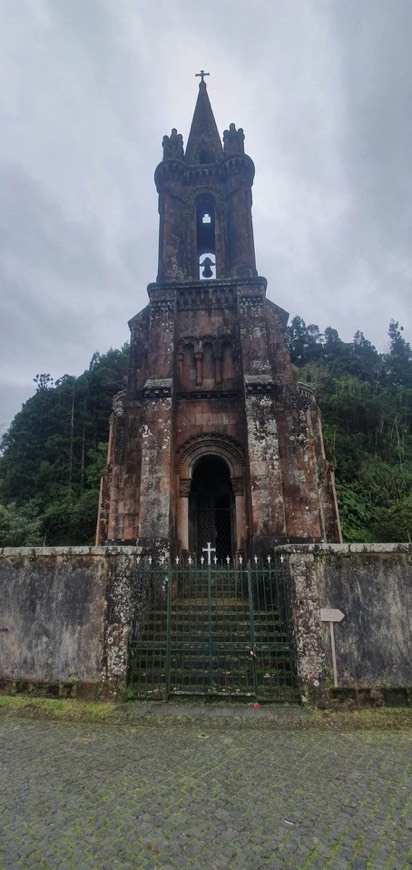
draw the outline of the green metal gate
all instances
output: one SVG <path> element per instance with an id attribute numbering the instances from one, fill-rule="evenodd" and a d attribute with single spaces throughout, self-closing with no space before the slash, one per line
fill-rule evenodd
<path id="1" fill-rule="evenodd" d="M 175 696 L 246 697 L 275 701 L 298 700 L 291 637 L 291 624 L 285 577 L 280 560 L 269 559 L 264 563 L 252 562 L 235 567 L 229 563 L 198 566 L 192 563 L 156 566 L 147 562 L 139 567 L 136 577 L 136 589 L 141 605 L 136 607 L 131 634 L 129 687 L 135 697 L 145 699 L 167 699 Z"/>

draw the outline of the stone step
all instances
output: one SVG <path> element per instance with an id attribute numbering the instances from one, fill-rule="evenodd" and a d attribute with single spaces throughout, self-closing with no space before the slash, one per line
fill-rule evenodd
<path id="1" fill-rule="evenodd" d="M 227 604 L 219 602 L 210 602 L 210 612 L 223 616 L 229 616 L 239 614 L 249 615 L 249 608 L 241 602 L 237 604 L 235 603 Z M 178 615 L 184 617 L 188 615 L 199 615 L 209 612 L 208 604 L 205 600 L 205 602 L 176 607 L 171 606 L 171 615 Z M 154 621 L 167 618 L 167 612 L 166 608 L 147 611 L 145 615 L 145 619 Z M 267 611 L 262 610 L 260 611 L 255 611 L 256 614 L 261 613 L 266 613 Z M 278 611 L 270 611 L 272 615 Z"/>
<path id="2" fill-rule="evenodd" d="M 233 595 L 225 595 L 217 597 L 211 596 L 210 603 L 207 595 L 203 596 L 198 595 L 194 598 L 189 598 L 172 600 L 171 607 L 172 611 L 199 610 L 207 610 L 209 603 L 212 608 L 224 611 L 231 610 L 242 610 L 246 613 L 249 613 L 249 602 L 247 598 L 237 597 Z M 271 602 L 267 602 L 261 601 L 259 605 L 256 601 L 253 608 L 254 613 L 275 613 L 278 609 L 275 601 Z M 167 605 L 164 600 L 156 606 L 151 607 L 146 610 L 146 615 L 167 613 Z"/>
<path id="3" fill-rule="evenodd" d="M 211 657 L 216 664 L 227 666 L 234 662 L 251 662 L 250 648 L 246 646 L 242 649 L 224 649 L 220 647 L 210 650 L 203 648 L 196 650 L 190 647 L 183 649 L 171 648 L 170 653 L 170 661 L 190 662 L 201 665 Z M 255 650 L 255 665 L 264 669 L 273 665 L 274 661 L 282 666 L 289 665 L 290 659 L 290 650 L 286 643 L 275 649 L 272 644 Z M 162 649 L 156 648 L 152 649 L 139 649 L 134 660 L 139 666 L 152 667 L 163 667 L 166 659 L 166 648 Z"/>
<path id="4" fill-rule="evenodd" d="M 185 661 L 171 662 L 170 673 L 170 681 L 175 684 L 201 686 L 211 678 L 213 682 L 226 685 L 247 685 L 253 682 L 253 670 L 250 662 L 230 662 L 230 668 L 223 662 L 213 660 L 209 668 L 209 661 L 197 662 L 183 660 Z M 294 681 L 293 674 L 288 662 L 284 661 L 283 666 L 281 661 L 277 663 L 277 667 L 273 667 L 273 663 L 266 662 L 266 667 L 260 666 L 256 668 L 256 676 L 257 684 L 268 687 L 283 684 L 292 685 Z M 151 662 L 143 662 L 137 667 L 132 676 L 132 682 L 136 685 L 148 681 L 161 684 L 165 681 L 165 665 L 164 661 L 154 668 Z"/>
<path id="5" fill-rule="evenodd" d="M 209 623 L 206 619 L 201 621 L 177 623 L 172 621 L 170 627 L 171 636 L 192 637 L 200 636 L 224 638 L 226 635 L 229 640 L 233 637 L 240 636 L 251 637 L 251 626 L 243 621 L 223 622 L 218 623 L 212 620 L 209 627 Z M 253 626 L 254 637 L 265 635 L 272 637 L 279 635 L 290 635 L 286 628 L 282 623 L 260 623 Z M 167 632 L 166 625 L 154 625 L 152 626 L 145 626 L 139 634 L 139 638 L 166 638 Z"/>
<path id="6" fill-rule="evenodd" d="M 171 618 L 188 619 L 195 619 L 200 618 L 204 615 L 207 616 L 210 612 L 214 618 L 224 619 L 231 618 L 242 618 L 249 619 L 249 610 L 247 607 L 239 606 L 234 606 L 228 607 L 211 605 L 210 610 L 206 605 L 201 607 L 191 607 L 175 609 L 172 608 L 171 613 Z M 155 619 L 160 617 L 152 617 Z"/>
<path id="7" fill-rule="evenodd" d="M 210 638 L 207 631 L 203 632 L 180 632 L 175 634 L 172 630 L 170 640 L 171 646 L 175 648 L 179 646 L 183 648 L 197 648 L 211 644 L 222 649 L 228 646 L 232 648 L 238 646 L 250 649 L 252 645 L 257 648 L 277 648 L 284 645 L 289 646 L 289 637 L 287 633 L 279 633 L 261 632 L 255 633 L 253 645 L 249 634 L 241 632 L 223 633 L 213 632 Z M 162 633 L 154 633 L 149 635 L 144 635 L 136 642 L 136 647 L 140 649 L 153 649 L 157 647 L 166 649 L 167 643 L 166 635 Z"/>
<path id="8" fill-rule="evenodd" d="M 256 697 L 252 681 L 242 686 L 233 686 L 228 683 L 211 682 L 207 680 L 202 684 L 196 684 L 170 683 L 170 695 L 193 697 L 197 695 L 202 696 L 220 695 L 224 697 L 247 697 L 251 698 Z M 299 694 L 293 683 L 279 682 L 275 684 L 258 684 L 256 693 L 261 700 L 271 700 L 275 699 L 279 702 L 294 702 L 299 701 Z M 166 681 L 158 682 L 151 680 L 134 688 L 136 698 L 157 698 L 161 699 L 165 697 Z"/>
<path id="9" fill-rule="evenodd" d="M 172 663 L 170 671 L 170 686 L 171 694 L 204 695 L 218 694 L 223 695 L 255 695 L 253 673 L 249 663 L 249 667 L 234 667 L 230 670 L 223 670 L 221 666 L 210 669 L 205 663 L 203 667 L 179 668 Z M 285 661 L 285 666 L 280 668 L 256 667 L 256 694 L 261 699 L 284 701 L 299 701 L 299 694 L 294 684 L 294 675 Z M 131 680 L 130 687 L 137 697 L 165 698 L 166 673 L 164 666 L 157 669 L 150 668 L 140 668 L 136 678 Z"/>
<path id="10" fill-rule="evenodd" d="M 226 676 L 220 671 L 210 671 L 206 668 L 202 671 L 184 671 L 184 673 L 170 671 L 170 689 L 177 689 L 190 688 L 194 691 L 202 689 L 207 690 L 211 687 L 219 687 L 233 691 L 237 689 L 241 690 L 252 691 L 254 685 L 252 672 L 243 672 L 231 673 Z M 257 678 L 256 685 L 268 691 L 281 686 L 293 687 L 292 675 L 283 673 L 270 675 L 266 679 Z M 146 675 L 148 679 L 145 683 L 145 674 L 133 685 L 137 686 L 141 685 L 146 686 L 165 685 L 166 677 L 164 673 L 159 675 L 151 673 Z"/>
<path id="11" fill-rule="evenodd" d="M 202 648 L 210 644 L 214 647 L 225 648 L 235 648 L 236 646 L 247 649 L 254 647 L 277 648 L 285 645 L 289 646 L 290 639 L 286 633 L 256 633 L 252 644 L 250 634 L 243 633 L 213 633 L 209 636 L 208 632 L 186 633 L 172 633 L 170 639 L 171 646 L 175 648 L 179 647 L 186 648 Z M 167 640 L 165 634 L 142 636 L 135 644 L 135 648 L 146 649 L 162 648 L 167 649 Z"/>
<path id="12" fill-rule="evenodd" d="M 231 596 L 209 601 L 206 597 L 173 601 L 170 616 L 169 674 L 172 693 L 191 695 L 196 694 L 204 695 L 217 694 L 227 696 L 231 693 L 253 697 L 256 678 L 259 697 L 282 699 L 284 690 L 292 694 L 294 680 L 290 657 L 290 635 L 277 609 L 255 610 L 253 622 L 255 659 L 250 656 L 251 645 L 249 607 L 247 598 Z M 139 697 L 164 697 L 168 621 L 166 608 L 162 607 L 145 614 L 143 627 L 135 646 L 132 682 Z"/>
<path id="13" fill-rule="evenodd" d="M 210 616 L 214 623 L 236 622 L 250 622 L 248 610 L 241 609 L 226 611 L 215 609 L 211 609 Z M 195 623 L 209 620 L 209 611 L 205 609 L 198 610 L 190 609 L 179 611 L 172 611 L 170 617 L 172 622 L 197 624 Z M 263 611 L 255 612 L 253 620 L 255 625 L 263 623 L 274 624 L 279 623 L 282 621 L 279 613 L 275 611 L 270 613 Z M 145 615 L 144 620 L 144 625 L 167 625 L 167 613 L 158 614 Z"/>
<path id="14" fill-rule="evenodd" d="M 250 625 L 249 620 L 242 619 L 224 620 L 209 619 L 207 618 L 188 620 L 176 620 L 172 619 L 170 622 L 170 630 L 173 632 L 180 632 L 184 633 L 193 632 L 198 632 L 209 633 L 209 623 L 211 627 L 211 633 L 215 633 L 222 634 L 226 631 L 229 635 L 233 632 L 242 632 L 250 635 Z M 278 632 L 283 633 L 287 633 L 286 625 L 280 620 L 272 621 L 260 620 L 253 623 L 254 632 L 269 632 L 271 635 Z M 167 622 L 160 623 L 145 623 L 142 627 L 140 634 L 149 635 L 155 633 L 158 635 L 163 633 L 166 637 L 167 627 Z"/>

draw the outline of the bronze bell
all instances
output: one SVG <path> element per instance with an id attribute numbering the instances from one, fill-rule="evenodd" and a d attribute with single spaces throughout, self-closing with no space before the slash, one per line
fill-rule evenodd
<path id="1" fill-rule="evenodd" d="M 211 267 L 215 265 L 213 261 L 208 257 L 206 257 L 200 265 L 202 270 L 202 276 L 205 278 L 212 278 L 213 276 L 213 272 Z"/>

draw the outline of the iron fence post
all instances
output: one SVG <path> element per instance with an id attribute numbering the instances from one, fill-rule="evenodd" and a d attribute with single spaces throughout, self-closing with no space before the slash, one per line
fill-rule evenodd
<path id="1" fill-rule="evenodd" d="M 247 566 L 248 597 L 249 609 L 249 614 L 250 636 L 251 646 L 252 670 L 253 686 L 254 694 L 257 695 L 257 683 L 256 662 L 255 643 L 254 620 L 254 616 L 253 593 L 252 588 L 251 565 L 249 560 Z"/>
<path id="2" fill-rule="evenodd" d="M 167 606 L 166 629 L 166 645 L 165 668 L 165 700 L 168 700 L 170 692 L 170 671 L 171 649 L 171 612 L 172 590 L 172 570 L 171 563 L 169 563 L 167 569 Z"/>
<path id="3" fill-rule="evenodd" d="M 210 690 L 212 687 L 212 623 L 211 600 L 211 569 L 210 558 L 209 556 L 208 571 L 208 643 L 209 655 L 208 660 L 209 680 L 209 684 Z"/>

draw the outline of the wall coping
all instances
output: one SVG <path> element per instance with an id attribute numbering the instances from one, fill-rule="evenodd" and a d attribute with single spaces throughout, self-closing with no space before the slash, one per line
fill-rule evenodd
<path id="1" fill-rule="evenodd" d="M 131 546 L 109 545 L 107 546 L 74 546 L 52 547 L 8 547 L 0 548 L 0 558 L 9 557 L 44 557 L 49 556 L 53 557 L 64 556 L 90 556 L 95 557 L 122 556 L 137 556 L 143 553 L 142 547 Z"/>
<path id="2" fill-rule="evenodd" d="M 412 543 L 350 543 L 344 544 L 316 543 L 285 544 L 274 547 L 275 554 L 296 555 L 302 555 L 306 554 L 315 555 L 333 554 L 337 555 L 362 554 L 412 554 Z M 143 555 L 143 548 L 139 546 L 121 545 L 105 545 L 103 546 L 74 546 L 52 547 L 8 547 L 0 548 L 0 558 L 15 557 L 41 557 L 76 556 L 83 557 L 136 556 Z"/>
<path id="3" fill-rule="evenodd" d="M 339 555 L 359 554 L 363 553 L 368 554 L 397 554 L 401 553 L 412 554 L 412 543 L 349 543 L 343 544 L 321 543 L 308 543 L 279 545 L 274 548 L 275 554 L 296 555 L 301 555 L 305 554 L 318 555 L 332 554 Z"/>

